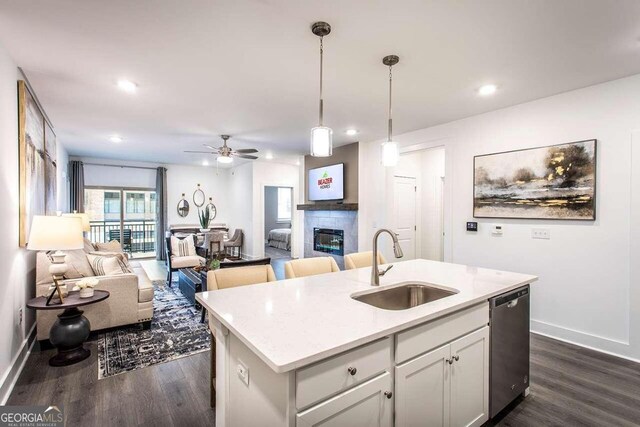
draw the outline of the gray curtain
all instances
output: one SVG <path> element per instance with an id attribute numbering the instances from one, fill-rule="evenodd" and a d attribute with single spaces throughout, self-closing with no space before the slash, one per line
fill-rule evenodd
<path id="1" fill-rule="evenodd" d="M 84 212 L 84 169 L 82 161 L 69 161 L 69 178 L 70 182 L 69 201 L 69 211 L 72 212 L 76 211 L 80 213 Z"/>
<path id="2" fill-rule="evenodd" d="M 156 210 L 157 214 L 156 227 L 156 260 L 166 260 L 166 240 L 165 240 L 167 225 L 167 169 L 163 167 L 157 167 L 156 184 Z"/>

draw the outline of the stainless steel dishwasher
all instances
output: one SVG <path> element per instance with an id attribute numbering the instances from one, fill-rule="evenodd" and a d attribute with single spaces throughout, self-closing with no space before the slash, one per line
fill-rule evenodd
<path id="1" fill-rule="evenodd" d="M 529 337 L 530 319 L 530 300 L 529 285 L 497 296 L 490 300 L 490 419 L 496 415 L 517 397 L 522 394 L 527 396 L 529 385 L 529 367 L 530 345 Z"/>

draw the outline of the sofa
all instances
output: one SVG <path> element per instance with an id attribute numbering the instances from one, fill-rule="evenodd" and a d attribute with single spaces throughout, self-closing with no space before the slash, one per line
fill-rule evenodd
<path id="1" fill-rule="evenodd" d="M 85 249 L 66 251 L 67 257 L 66 262 L 69 267 L 64 283 L 68 285 L 69 290 L 73 289 L 73 284 L 85 277 L 95 277 L 99 282 L 95 289 L 110 291 L 110 297 L 101 302 L 82 307 L 85 316 L 90 321 L 91 331 L 99 330 L 138 323 L 142 323 L 145 328 L 149 328 L 153 315 L 153 304 L 154 288 L 152 283 L 139 262 L 126 260 L 126 256 L 120 249 L 117 253 L 97 250 L 90 242 L 85 241 Z M 123 257 L 131 272 L 117 275 L 104 276 L 95 276 L 87 258 L 87 254 Z M 48 296 L 52 280 L 48 270 L 51 260 L 46 252 L 39 252 L 37 256 L 36 271 L 36 296 Z M 62 310 L 37 310 L 37 339 L 41 341 L 48 340 L 50 328 Z"/>

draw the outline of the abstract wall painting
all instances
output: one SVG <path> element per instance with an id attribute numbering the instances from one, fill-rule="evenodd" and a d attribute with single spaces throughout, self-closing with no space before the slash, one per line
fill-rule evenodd
<path id="1" fill-rule="evenodd" d="M 596 220 L 596 149 L 597 141 L 594 139 L 551 146 L 474 156 L 474 217 L 481 218 L 554 219 L 563 220 Z"/>
<path id="2" fill-rule="evenodd" d="M 34 215 L 55 214 L 56 208 L 57 176 L 56 151 L 56 136 L 46 120 L 37 102 L 24 81 L 18 81 L 19 140 L 20 206 L 20 222 L 19 241 L 21 248 L 26 246 L 29 233 L 29 229 Z"/>

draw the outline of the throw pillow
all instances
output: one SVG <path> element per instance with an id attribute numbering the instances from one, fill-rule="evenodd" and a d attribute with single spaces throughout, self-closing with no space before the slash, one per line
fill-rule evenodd
<path id="1" fill-rule="evenodd" d="M 128 260 L 127 254 L 118 252 L 95 251 L 91 252 L 90 251 L 90 255 L 98 256 L 111 257 L 115 257 L 119 259 L 127 269 L 129 273 L 133 272 L 129 263 L 129 258 Z"/>
<path id="2" fill-rule="evenodd" d="M 180 239 L 174 236 L 171 237 L 171 242 L 172 256 L 180 257 L 191 256 L 196 256 L 195 244 L 191 235 L 183 239 Z"/>
<path id="3" fill-rule="evenodd" d="M 88 254 L 87 257 L 92 268 L 96 276 L 108 276 L 129 273 L 127 266 L 121 261 L 121 259 L 115 256 L 104 256 L 92 255 Z"/>
<path id="4" fill-rule="evenodd" d="M 105 243 L 95 243 L 94 245 L 97 251 L 116 252 L 123 252 L 122 246 L 121 246 L 120 242 L 116 240 L 112 240 L 112 241 Z"/>
<path id="5" fill-rule="evenodd" d="M 88 238 L 84 238 L 84 251 L 87 253 L 91 253 L 89 252 L 95 251 L 95 247 Z"/>

